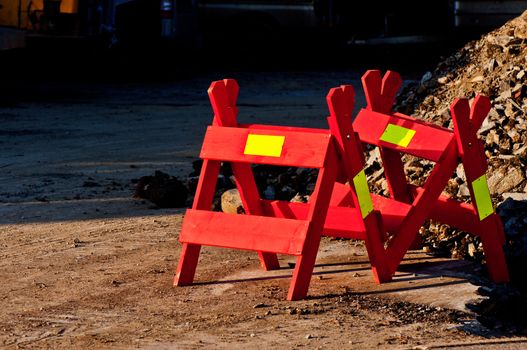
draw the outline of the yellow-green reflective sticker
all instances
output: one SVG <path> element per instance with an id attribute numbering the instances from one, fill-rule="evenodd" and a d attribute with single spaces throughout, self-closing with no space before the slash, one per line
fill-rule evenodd
<path id="1" fill-rule="evenodd" d="M 362 170 L 353 178 L 353 182 L 358 199 L 361 213 L 364 219 L 374 209 L 369 189 L 366 176 L 364 170 Z"/>
<path id="2" fill-rule="evenodd" d="M 285 136 L 265 135 L 249 134 L 246 143 L 244 151 L 244 155 L 255 155 L 259 156 L 280 157 L 285 140 Z"/>
<path id="3" fill-rule="evenodd" d="M 480 221 L 484 219 L 495 212 L 494 211 L 487 183 L 486 177 L 487 176 L 483 175 L 472 182 L 473 193 L 474 193 L 476 205 L 478 212 Z"/>
<path id="4" fill-rule="evenodd" d="M 388 124 L 386 128 L 381 136 L 380 140 L 397 145 L 403 147 L 407 147 L 417 131 L 410 129 L 406 128 L 396 125 L 392 124 Z"/>

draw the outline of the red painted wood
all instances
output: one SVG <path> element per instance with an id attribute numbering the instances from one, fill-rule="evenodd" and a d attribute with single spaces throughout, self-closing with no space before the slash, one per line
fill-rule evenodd
<path id="1" fill-rule="evenodd" d="M 437 162 L 448 145 L 454 136 L 452 132 L 443 129 L 437 128 L 392 116 L 362 109 L 359 113 L 354 121 L 353 126 L 363 142 L 406 153 L 436 162 Z M 388 124 L 393 124 L 410 129 L 417 131 L 407 147 L 402 147 L 379 140 Z"/>
<path id="2" fill-rule="evenodd" d="M 214 161 L 204 160 L 201 171 L 193 204 L 192 209 L 210 210 L 212 203 L 221 163 L 218 161 Z M 189 285 L 193 282 L 199 257 L 200 249 L 199 245 L 184 243 L 181 252 L 173 283 L 174 285 L 181 286 Z"/>
<path id="3" fill-rule="evenodd" d="M 183 243 L 181 249 L 180 258 L 176 270 L 173 282 L 173 286 L 184 286 L 191 285 L 193 282 L 201 248 L 201 245 L 185 243 Z"/>
<path id="4" fill-rule="evenodd" d="M 395 101 L 396 94 L 402 84 L 402 80 L 398 73 L 389 71 L 385 74 L 381 82 L 381 73 L 378 71 L 369 71 L 362 77 L 362 83 L 365 91 L 369 91 L 366 96 L 367 104 L 366 110 L 377 112 L 384 114 L 389 114 Z M 411 203 L 412 199 L 407 185 L 406 176 L 404 170 L 404 165 L 401 159 L 401 155 L 397 150 L 390 147 L 384 147 L 379 135 L 378 139 L 381 156 L 384 168 L 384 175 L 386 179 L 391 198 L 400 202 Z M 417 236 L 413 246 L 416 247 L 420 246 L 420 241 Z M 404 119 L 398 119 L 399 122 Z M 358 130 L 359 134 L 362 131 Z"/>
<path id="5" fill-rule="evenodd" d="M 378 211 L 374 210 L 363 219 L 359 209 L 360 207 L 353 180 L 356 175 L 363 170 L 365 162 L 362 148 L 358 135 L 354 132 L 353 128 L 351 115 L 354 107 L 354 91 L 352 86 L 348 85 L 344 85 L 339 88 L 332 88 L 326 98 L 330 112 L 328 119 L 328 123 L 331 131 L 335 138 L 338 150 L 341 156 L 341 163 L 347 176 L 348 185 L 352 190 L 350 191 L 351 203 L 357 213 L 354 220 L 361 224 L 364 228 L 365 232 L 364 239 L 372 267 L 374 278 L 378 281 L 385 279 L 389 277 L 389 272 L 385 257 L 383 243 L 387 236 L 385 231 Z M 391 79 L 387 84 L 387 89 L 390 90 L 394 88 L 395 80 Z"/>
<path id="6" fill-rule="evenodd" d="M 378 70 L 368 70 L 361 79 L 367 103 L 367 109 L 387 114 L 391 111 L 392 106 L 395 102 L 395 98 L 399 89 L 402 84 L 402 80 L 400 76 L 397 72 L 387 71 L 383 78 L 381 76 L 381 72 Z"/>
<path id="7" fill-rule="evenodd" d="M 225 79 L 222 81 L 213 82 L 208 92 L 215 116 L 213 121 L 213 125 L 225 127 L 238 127 L 237 119 L 238 109 L 236 105 L 239 92 L 239 87 L 237 83 L 234 79 Z M 233 163 L 232 166 L 234 176 L 240 195 L 241 200 L 246 213 L 254 215 L 261 215 L 262 211 L 259 200 L 259 195 L 258 191 L 251 168 L 249 164 Z M 280 268 L 279 262 L 276 254 L 262 252 L 258 252 L 260 263 L 264 270 L 274 270 Z"/>
<path id="8" fill-rule="evenodd" d="M 447 148 L 444 154 L 435 166 L 426 182 L 422 192 L 415 198 L 411 208 L 399 228 L 394 239 L 390 243 L 387 250 L 391 274 L 395 272 L 406 252 L 409 248 L 418 232 L 419 228 L 428 217 L 431 210 L 458 164 L 457 159 L 457 149 L 453 139 L 451 143 Z"/>
<path id="9" fill-rule="evenodd" d="M 289 166 L 294 166 L 310 168 L 323 168 L 331 137 L 329 132 L 326 134 L 306 133 L 271 130 L 251 130 L 238 128 L 216 127 L 208 127 L 205 137 L 200 156 L 203 158 L 237 162 Z M 248 155 L 243 155 L 248 134 L 252 134 L 285 136 L 285 140 L 282 151 L 281 157 L 275 157 Z"/>
<path id="10" fill-rule="evenodd" d="M 360 239 L 364 239 L 365 235 L 365 229 L 359 211 L 352 207 L 342 206 L 330 206 L 328 210 L 325 221 L 323 236 L 329 236 L 343 238 Z M 262 205 L 265 215 L 269 216 L 301 220 L 306 220 L 309 209 L 309 204 L 299 203 L 293 203 L 281 201 L 274 201 L 262 200 Z"/>
<path id="11" fill-rule="evenodd" d="M 298 255 L 302 253 L 308 225 L 307 221 L 248 215 L 240 215 L 198 210 L 187 210 L 180 235 L 180 241 L 184 242 L 210 246 L 262 251 L 292 255 Z"/>
<path id="12" fill-rule="evenodd" d="M 386 179 L 390 195 L 391 198 L 397 201 L 401 201 L 407 203 L 411 203 L 412 199 L 408 189 L 406 177 L 404 170 L 404 165 L 401 158 L 401 154 L 399 151 L 382 146 L 380 150 L 381 157 L 384 169 L 384 175 Z"/>
<path id="13" fill-rule="evenodd" d="M 354 206 L 353 199 L 351 195 L 351 190 L 349 185 L 337 182 L 334 186 L 330 204 L 332 206 Z"/>
<path id="14" fill-rule="evenodd" d="M 381 95 L 384 100 L 384 106 L 385 110 L 379 110 L 377 111 L 388 113 L 391 111 L 392 107 L 395 102 L 396 96 L 403 82 L 402 79 L 398 73 L 393 71 L 387 71 L 384 76 L 382 82 L 382 91 Z"/>
<path id="15" fill-rule="evenodd" d="M 486 225 L 482 225 L 483 231 L 481 236 L 486 263 L 491 280 L 496 283 L 502 283 L 509 282 L 510 278 L 503 248 L 503 242 L 499 236 L 499 230 L 502 229 L 500 221 L 492 219 L 492 215 L 483 221 L 488 221 Z M 495 227 L 490 225 L 495 224 Z"/>
<path id="16" fill-rule="evenodd" d="M 213 125 L 218 126 L 229 126 L 233 127 L 237 125 L 237 119 L 236 121 L 237 114 L 236 101 L 239 89 L 235 81 L 223 80 L 225 81 L 216 81 L 212 83 L 208 90 L 209 97 L 214 114 Z M 227 82 L 229 86 L 227 90 Z M 234 92 L 234 95 L 230 95 Z"/>
<path id="17" fill-rule="evenodd" d="M 307 231 L 303 254 L 297 258 L 287 298 L 289 300 L 298 300 L 306 297 L 311 279 L 322 234 L 330 200 L 331 195 L 337 174 L 337 155 L 334 147 L 329 147 L 325 167 L 320 169 L 315 187 L 310 199 L 310 204 L 307 219 L 310 223 Z"/>
<path id="18" fill-rule="evenodd" d="M 478 235 L 480 235 L 480 223 L 479 218 L 473 206 L 470 204 L 458 201 L 445 196 L 440 196 L 435 203 L 430 213 L 429 218 L 436 221 L 447 224 L 458 229 Z M 423 188 L 411 185 L 413 194 L 416 196 L 423 192 Z"/>
<path id="19" fill-rule="evenodd" d="M 487 115 L 490 109 L 490 103 L 488 98 L 481 96 L 477 96 L 474 101 L 471 107 L 467 99 L 457 99 L 451 106 L 451 113 L 454 125 L 454 131 L 465 172 L 467 183 L 470 184 L 475 180 L 486 173 L 487 165 L 482 143 L 477 137 L 476 132 Z M 486 259 L 488 271 L 491 278 L 494 282 L 507 282 L 509 279 L 508 270 L 503 250 L 505 239 L 501 221 L 498 215 L 495 213 L 480 221 L 480 234 L 482 241 Z M 472 187 L 469 185 L 472 202 L 476 213 L 477 207 Z"/>
<path id="20" fill-rule="evenodd" d="M 374 194 L 373 193 L 372 199 L 375 209 L 381 213 L 383 224 L 387 232 L 395 233 L 408 213 L 412 206 L 403 202 L 395 201 L 390 198 L 388 198 Z"/>

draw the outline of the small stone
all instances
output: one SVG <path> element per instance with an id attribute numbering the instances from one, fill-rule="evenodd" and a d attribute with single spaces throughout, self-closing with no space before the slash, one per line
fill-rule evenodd
<path id="1" fill-rule="evenodd" d="M 438 77 L 437 82 L 442 85 L 443 85 L 447 83 L 448 81 L 448 77 L 444 76 L 439 78 Z"/>
<path id="2" fill-rule="evenodd" d="M 457 195 L 461 197 L 466 197 L 470 196 L 470 192 L 468 187 L 467 184 L 461 184 L 459 187 L 459 189 Z"/>
<path id="3" fill-rule="evenodd" d="M 527 201 L 527 193 L 503 193 L 503 199 L 505 200 L 509 198 L 516 201 Z"/>
<path id="4" fill-rule="evenodd" d="M 231 189 L 224 192 L 221 196 L 221 208 L 224 213 L 237 214 L 244 213 L 244 209 L 238 189 Z"/>
<path id="5" fill-rule="evenodd" d="M 297 193 L 290 201 L 290 202 L 295 203 L 307 203 L 307 198 L 299 193 Z"/>
<path id="6" fill-rule="evenodd" d="M 307 334 L 305 337 L 305 339 L 311 339 L 314 337 L 310 334 Z"/>
<path id="7" fill-rule="evenodd" d="M 467 248 L 469 256 L 472 257 L 474 257 L 477 251 L 477 250 L 474 244 L 473 243 L 469 243 Z"/>
<path id="8" fill-rule="evenodd" d="M 503 167 L 502 167 L 491 174 L 488 178 L 488 183 L 489 189 L 491 194 L 499 194 L 507 192 L 514 188 L 520 184 L 525 180 L 525 173 L 520 168 L 514 167 L 508 169 Z"/>

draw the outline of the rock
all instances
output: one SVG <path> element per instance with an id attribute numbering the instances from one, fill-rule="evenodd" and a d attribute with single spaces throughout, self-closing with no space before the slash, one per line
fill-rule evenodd
<path id="1" fill-rule="evenodd" d="M 444 85 L 445 84 L 448 82 L 448 77 L 444 76 L 437 79 L 438 84 Z"/>
<path id="2" fill-rule="evenodd" d="M 176 178 L 160 171 L 156 171 L 154 176 L 145 176 L 140 178 L 137 182 L 134 197 L 135 198 L 147 199 L 156 205 L 161 208 L 168 208 L 185 207 L 188 194 L 188 190 L 182 182 Z"/>
<path id="3" fill-rule="evenodd" d="M 457 166 L 456 171 L 456 176 L 464 181 L 466 181 L 464 168 L 462 163 L 461 163 Z"/>
<path id="4" fill-rule="evenodd" d="M 508 192 L 520 184 L 525 180 L 525 172 L 518 168 L 514 167 L 508 169 L 504 167 L 502 167 L 491 174 L 488 178 L 488 182 L 489 190 L 492 195 Z"/>
<path id="5" fill-rule="evenodd" d="M 299 193 L 297 193 L 290 201 L 290 202 L 295 203 L 307 203 L 309 199 L 309 196 L 302 195 Z"/>
<path id="6" fill-rule="evenodd" d="M 477 251 L 476 247 L 473 243 L 469 243 L 468 246 L 468 253 L 470 257 L 474 257 Z"/>
<path id="7" fill-rule="evenodd" d="M 465 184 L 461 184 L 459 187 L 459 189 L 457 195 L 461 197 L 468 197 L 470 196 L 470 192 L 468 186 Z"/>
<path id="8" fill-rule="evenodd" d="M 243 206 L 238 189 L 231 189 L 224 192 L 221 196 L 221 209 L 224 213 L 237 214 L 245 213 Z"/>
<path id="9" fill-rule="evenodd" d="M 436 124 L 443 127 L 453 127 L 448 111 L 449 105 L 455 98 L 466 97 L 472 101 L 477 93 L 489 96 L 492 108 L 477 134 L 484 141 L 485 153 L 489 162 L 487 173 L 489 188 L 493 201 L 506 200 L 496 209 L 503 221 L 507 238 L 507 256 L 524 257 L 523 261 L 527 261 L 527 183 L 525 171 L 527 167 L 527 69 L 527 25 L 527 11 L 525 13 L 486 35 L 479 40 L 470 42 L 451 56 L 446 58 L 432 71 L 426 73 L 419 82 L 406 86 L 398 97 L 395 110 Z M 424 243 L 434 251 L 441 250 L 456 257 L 469 257 L 480 261 L 484 258 L 478 239 L 455 229 L 431 222 L 422 227 Z M 445 190 L 446 194 L 463 201 L 469 201 L 469 185 L 463 180 L 464 169 L 459 167 Z M 425 163 L 408 158 L 405 162 L 405 171 L 412 183 L 419 184 L 427 172 Z M 383 168 L 370 166 L 367 168 L 368 179 L 374 191 L 379 194 L 385 193 L 381 176 L 376 181 L 372 175 Z"/>
<path id="10" fill-rule="evenodd" d="M 428 82 L 433 78 L 432 72 L 427 72 L 422 76 L 421 81 L 421 85 L 423 85 Z"/>
<path id="11" fill-rule="evenodd" d="M 505 200 L 509 198 L 516 201 L 527 201 L 527 193 L 503 193 L 503 199 Z"/>

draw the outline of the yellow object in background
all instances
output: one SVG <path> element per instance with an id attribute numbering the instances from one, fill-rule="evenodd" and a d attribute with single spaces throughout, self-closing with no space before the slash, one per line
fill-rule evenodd
<path id="1" fill-rule="evenodd" d="M 28 6 L 31 0 L 0 0 L 0 5 L 3 5 L 0 9 L 0 26 L 12 27 L 17 28 L 19 24 L 19 15 L 20 17 L 20 29 L 27 29 L 30 25 L 28 15 Z M 79 0 L 61 0 L 60 12 L 63 13 L 73 14 L 78 12 L 78 4 Z M 33 11 L 37 10 L 42 12 L 44 7 L 43 0 L 32 0 L 32 5 L 31 10 Z M 20 7 L 20 13 L 19 10 L 19 5 Z"/>

